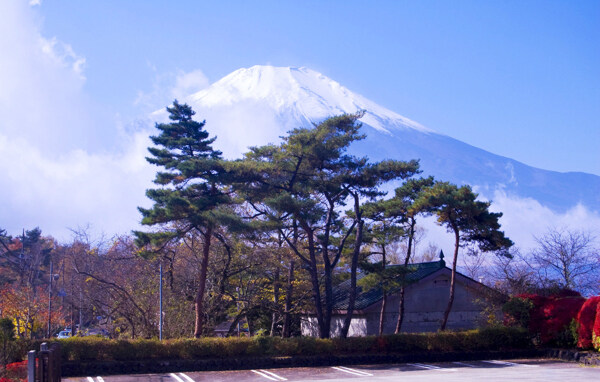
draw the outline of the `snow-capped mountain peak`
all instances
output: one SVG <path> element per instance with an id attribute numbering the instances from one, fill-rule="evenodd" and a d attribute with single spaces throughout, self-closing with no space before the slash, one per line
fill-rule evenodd
<path id="1" fill-rule="evenodd" d="M 367 111 L 361 121 L 382 132 L 390 133 L 394 129 L 413 129 L 423 132 L 433 131 L 409 119 L 380 106 L 365 98 L 352 92 L 337 82 L 313 70 L 303 67 L 280 67 L 256 65 L 250 68 L 243 68 L 235 71 L 203 90 L 190 96 L 188 101 L 200 109 L 249 102 L 265 105 L 273 109 L 280 118 L 287 119 L 291 117 L 301 122 L 317 122 L 330 116 L 346 113 L 354 113 L 360 110 Z"/>

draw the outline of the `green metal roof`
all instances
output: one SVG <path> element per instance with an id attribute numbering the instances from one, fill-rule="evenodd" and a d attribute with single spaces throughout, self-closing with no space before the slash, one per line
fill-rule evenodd
<path id="1" fill-rule="evenodd" d="M 445 263 L 443 259 L 439 261 L 411 264 L 407 265 L 406 283 L 409 284 L 416 282 L 445 267 Z M 357 293 L 355 305 L 355 310 L 362 310 L 379 301 L 383 298 L 383 290 L 380 288 L 372 288 L 363 292 L 363 287 L 357 285 Z M 346 310 L 348 306 L 348 302 L 350 290 L 350 280 L 347 280 L 333 288 L 333 298 L 334 302 L 333 307 L 334 310 Z M 357 275 L 357 280 L 363 279 L 365 273 Z M 395 267 L 406 267 L 403 265 L 388 265 L 388 268 Z M 398 291 L 398 288 L 387 293 L 392 294 Z"/>

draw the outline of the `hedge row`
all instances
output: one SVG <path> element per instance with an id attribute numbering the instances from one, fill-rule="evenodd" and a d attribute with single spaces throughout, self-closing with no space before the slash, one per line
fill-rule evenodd
<path id="1" fill-rule="evenodd" d="M 63 361 L 128 361 L 153 359 L 168 360 L 205 359 L 239 357 L 341 355 L 425 352 L 480 351 L 522 349 L 531 347 L 530 337 L 526 329 L 518 328 L 497 327 L 463 332 L 450 332 L 361 337 L 326 339 L 321 339 L 306 337 L 284 339 L 276 337 L 261 337 L 181 339 L 160 341 L 156 340 L 112 340 L 94 337 L 74 338 L 55 340 L 61 343 Z"/>

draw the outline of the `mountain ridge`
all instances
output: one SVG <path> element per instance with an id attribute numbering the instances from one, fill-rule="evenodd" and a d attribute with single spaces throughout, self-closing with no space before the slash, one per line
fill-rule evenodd
<path id="1" fill-rule="evenodd" d="M 459 184 L 470 184 L 487 198 L 491 198 L 496 190 L 523 198 L 531 198 L 556 211 L 564 212 L 580 203 L 596 213 L 600 210 L 600 176 L 583 172 L 560 172 L 535 168 L 513 159 L 492 153 L 435 131 L 363 97 L 322 74 L 305 67 L 278 67 L 257 65 L 249 68 L 238 69 L 206 88 L 183 99 L 207 122 L 207 130 L 217 135 L 226 148 L 224 152 L 230 156 L 237 156 L 251 146 L 277 142 L 282 135 L 294 128 L 318 123 L 330 116 L 365 110 L 365 114 L 360 120 L 363 124 L 367 139 L 355 143 L 351 151 L 378 160 L 389 158 L 403 160 L 420 159 L 424 174 Z M 166 114 L 162 112 L 152 113 L 157 117 Z"/>

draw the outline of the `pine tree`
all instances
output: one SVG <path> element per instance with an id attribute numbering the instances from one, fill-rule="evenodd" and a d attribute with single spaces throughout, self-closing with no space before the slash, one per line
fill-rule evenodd
<path id="1" fill-rule="evenodd" d="M 407 240 L 407 248 L 404 263 L 405 269 L 411 261 L 416 229 L 417 216 L 424 212 L 424 207 L 416 202 L 434 183 L 433 177 L 426 177 L 428 178 L 411 179 L 406 182 L 395 190 L 395 196 L 386 203 L 385 207 L 387 216 L 395 218 L 405 231 Z M 405 308 L 405 274 L 401 274 L 401 282 L 398 315 L 395 332 L 397 334 L 401 332 Z"/>
<path id="2" fill-rule="evenodd" d="M 376 202 L 368 203 L 364 206 L 364 216 L 368 223 L 366 239 L 369 249 L 366 256 L 359 265 L 365 275 L 358 283 L 366 290 L 373 288 L 380 288 L 382 291 L 382 303 L 379 316 L 379 330 L 378 334 L 382 336 L 385 323 L 385 312 L 387 308 L 388 293 L 402 286 L 402 283 L 407 267 L 387 267 L 390 263 L 388 256 L 388 252 L 391 245 L 397 242 L 406 235 L 405 231 L 397 222 L 398 218 L 395 216 L 388 216 L 386 212 L 389 200 L 381 200 Z M 366 257 L 377 256 L 381 260 L 375 261 Z"/>
<path id="3" fill-rule="evenodd" d="M 489 211 L 490 202 L 476 201 L 477 196 L 468 185 L 460 187 L 447 182 L 437 182 L 415 203 L 418 208 L 428 211 L 437 217 L 437 223 L 446 227 L 448 231 L 454 234 L 455 239 L 449 299 L 440 330 L 445 330 L 454 299 L 457 258 L 460 246 L 467 243 L 474 243 L 483 251 L 495 251 L 506 256 L 510 256 L 506 250 L 513 244 L 500 229 L 499 219 L 503 213 L 494 213 Z"/>
<path id="4" fill-rule="evenodd" d="M 310 276 L 320 337 L 328 338 L 330 334 L 330 325 L 333 306 L 333 274 L 354 225 L 344 232 L 340 209 L 349 193 L 343 188 L 343 177 L 349 157 L 345 152 L 351 143 L 363 137 L 359 132 L 360 125 L 356 123 L 360 115 L 343 115 L 329 119 L 312 128 L 300 128 L 291 130 L 280 145 L 270 145 L 252 148 L 243 162 L 239 163 L 239 173 L 249 176 L 238 188 L 258 213 L 274 224 L 292 251 L 300 259 Z M 284 228 L 292 222 L 296 223 L 303 240 L 297 241 L 285 235 Z"/>
<path id="5" fill-rule="evenodd" d="M 387 194 L 379 189 L 382 184 L 395 179 L 406 179 L 419 172 L 419 165 L 417 160 L 406 162 L 394 160 L 387 160 L 370 164 L 366 158 L 359 158 L 349 157 L 345 165 L 347 173 L 343 177 L 342 187 L 346 190 L 353 203 L 353 209 L 350 215 L 354 218 L 355 231 L 352 255 L 350 261 L 350 293 L 346 316 L 339 335 L 343 338 L 347 337 L 357 297 L 357 271 L 360 253 L 363 241 L 364 214 L 364 200 L 369 201 Z"/>
<path id="6" fill-rule="evenodd" d="M 148 162 L 162 168 L 156 175 L 154 183 L 161 187 L 147 190 L 146 195 L 155 203 L 151 209 L 138 208 L 143 217 L 142 224 L 152 226 L 159 225 L 163 230 L 156 232 L 135 232 L 137 245 L 145 249 L 140 252 L 144 256 L 154 255 L 170 241 L 180 239 L 192 231 L 200 233 L 203 239 L 199 284 L 195 300 L 196 317 L 194 334 L 198 339 L 203 333 L 203 303 L 211 241 L 215 231 L 225 223 L 235 220 L 235 216 L 226 208 L 234 202 L 226 188 L 228 175 L 220 152 L 212 147 L 216 137 L 209 138 L 209 134 L 204 128 L 205 122 L 197 122 L 192 119 L 195 113 L 187 104 L 179 104 L 176 99 L 172 106 L 167 108 L 171 122 L 156 124 L 160 134 L 150 138 L 156 146 L 148 148 L 151 156 L 146 158 Z"/>

